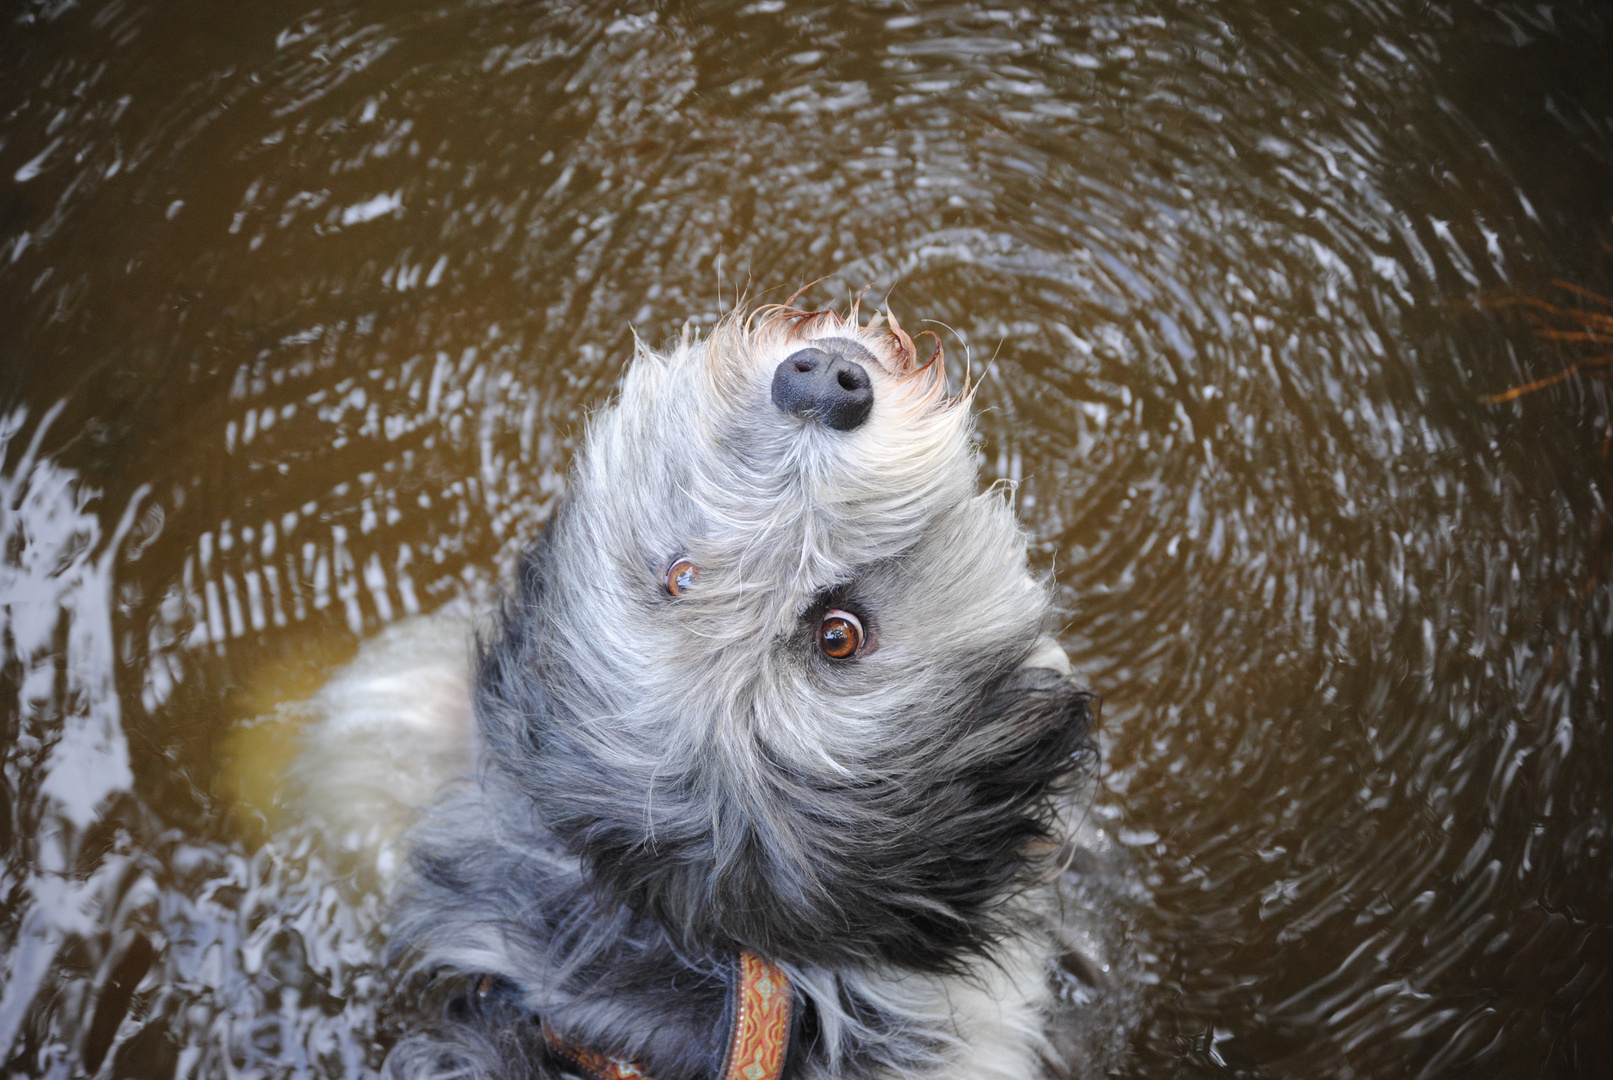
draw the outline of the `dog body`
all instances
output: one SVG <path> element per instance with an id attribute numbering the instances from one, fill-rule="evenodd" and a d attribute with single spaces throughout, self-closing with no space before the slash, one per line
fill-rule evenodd
<path id="1" fill-rule="evenodd" d="M 524 560 L 498 625 L 482 640 L 472 687 L 475 769 L 452 783 L 409 835 L 410 861 L 395 898 L 390 937 L 400 967 L 468 987 L 441 1022 L 400 1042 L 387 1064 L 393 1075 L 566 1075 L 553 1041 L 595 1049 L 659 1080 L 717 1077 L 729 1052 L 736 956 L 762 956 L 787 978 L 791 1001 L 785 1077 L 1037 1077 L 1054 1057 L 1046 1037 L 1058 954 L 1056 860 L 1068 832 L 1072 785 L 1089 759 L 1090 700 L 1048 632 L 1048 592 L 1027 570 L 1025 540 L 1003 491 L 978 492 L 968 394 L 948 398 L 940 358 L 923 367 L 900 327 L 775 306 L 659 354 L 640 348 L 614 403 L 594 417 L 561 504 Z"/>

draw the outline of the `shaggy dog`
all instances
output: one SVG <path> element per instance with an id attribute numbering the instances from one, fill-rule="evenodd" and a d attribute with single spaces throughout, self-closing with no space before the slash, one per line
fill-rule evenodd
<path id="1" fill-rule="evenodd" d="M 685 338 L 664 356 L 640 347 L 614 403 L 593 417 L 560 506 L 525 559 L 497 627 L 481 642 L 472 689 L 477 763 L 415 826 L 390 928 L 398 965 L 452 988 L 442 1021 L 399 1042 L 387 1063 L 392 1075 L 650 1076 L 658 1080 L 878 1077 L 1026 1078 L 1044 1075 L 1060 943 L 1055 886 L 1074 784 L 1090 761 L 1091 701 L 1050 636 L 1048 590 L 1028 572 L 1025 539 L 1003 490 L 978 491 L 969 392 L 948 397 L 939 352 L 925 365 L 897 323 L 777 306 L 723 322 L 704 341 Z"/>

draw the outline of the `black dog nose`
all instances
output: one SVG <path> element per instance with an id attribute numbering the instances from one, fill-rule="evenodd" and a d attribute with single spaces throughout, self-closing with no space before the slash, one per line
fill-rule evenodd
<path id="1" fill-rule="evenodd" d="M 869 374 L 861 364 L 818 347 L 808 347 L 792 354 L 776 367 L 771 390 L 772 401 L 782 411 L 806 419 L 814 419 L 835 430 L 848 431 L 855 429 L 865 421 L 872 407 L 873 395 Z"/>

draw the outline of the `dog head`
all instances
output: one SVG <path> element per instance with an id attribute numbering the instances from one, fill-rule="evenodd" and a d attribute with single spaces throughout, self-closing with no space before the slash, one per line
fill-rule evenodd
<path id="1" fill-rule="evenodd" d="M 775 307 L 723 323 L 704 341 L 685 340 L 663 356 L 640 348 L 613 403 L 593 418 L 560 507 L 526 561 L 499 634 L 484 646 L 477 706 L 491 767 L 505 771 L 608 895 L 658 922 L 688 948 L 721 953 L 747 949 L 792 963 L 892 963 L 935 970 L 988 947 L 1002 929 L 1002 899 L 1025 882 L 1059 790 L 1087 751 L 1088 697 L 1066 674 L 1026 664 L 1049 620 L 1047 591 L 1027 571 L 1025 539 L 1003 492 L 978 493 L 968 393 L 949 398 L 939 354 L 926 366 L 894 320 L 880 328 L 834 314 Z"/>

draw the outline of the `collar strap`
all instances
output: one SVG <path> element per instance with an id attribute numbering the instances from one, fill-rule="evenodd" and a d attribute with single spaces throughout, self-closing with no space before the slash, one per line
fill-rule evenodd
<path id="1" fill-rule="evenodd" d="M 782 968 L 747 951 L 737 960 L 737 976 L 731 985 L 729 1015 L 731 1023 L 723 1065 L 716 1080 L 780 1080 L 788 1051 L 791 1027 L 792 995 L 789 980 Z M 541 1028 L 547 1049 L 588 1080 L 652 1080 L 636 1063 L 613 1057 L 573 1042 L 544 1023 Z"/>

